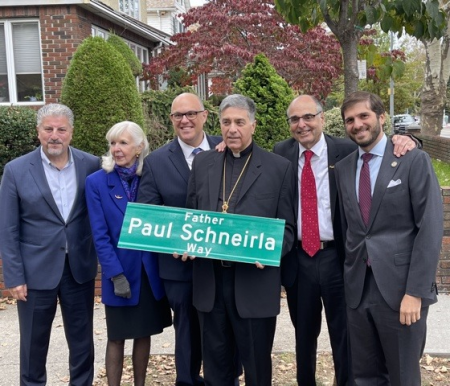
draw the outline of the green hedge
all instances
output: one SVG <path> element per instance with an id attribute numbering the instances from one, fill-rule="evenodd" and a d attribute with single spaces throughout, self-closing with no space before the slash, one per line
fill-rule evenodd
<path id="1" fill-rule="evenodd" d="M 242 76 L 235 82 L 235 92 L 248 96 L 256 103 L 257 108 L 256 117 L 257 123 L 255 133 L 253 137 L 256 143 L 263 148 L 271 151 L 276 143 L 290 137 L 290 133 L 288 125 L 286 121 L 286 111 L 290 103 L 294 97 L 292 90 L 284 79 L 279 75 L 266 57 L 262 53 L 255 56 L 253 63 L 248 64 L 242 72 Z"/>
<path id="2" fill-rule="evenodd" d="M 0 177 L 3 173 L 4 167 L 6 163 L 13 159 L 23 155 L 35 149 L 38 144 L 36 128 L 36 111 L 30 108 L 8 107 L 1 106 L 0 109 Z"/>
<path id="3" fill-rule="evenodd" d="M 105 135 L 114 124 L 126 120 L 132 121 L 143 127 L 144 121 L 141 101 L 134 77 L 128 63 L 118 51 L 110 44 L 100 37 L 87 37 L 75 52 L 63 84 L 61 101 L 73 110 L 75 118 L 74 124 L 73 145 L 78 148 L 98 156 L 104 154 L 108 148 Z"/>

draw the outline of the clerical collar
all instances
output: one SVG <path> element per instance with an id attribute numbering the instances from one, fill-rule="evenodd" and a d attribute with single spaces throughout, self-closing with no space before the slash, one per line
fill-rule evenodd
<path id="1" fill-rule="evenodd" d="M 239 153 L 235 153 L 228 149 L 230 156 L 231 154 L 233 158 L 238 158 L 245 157 L 252 152 L 253 146 L 253 142 L 251 142 L 249 146 L 245 149 Z"/>

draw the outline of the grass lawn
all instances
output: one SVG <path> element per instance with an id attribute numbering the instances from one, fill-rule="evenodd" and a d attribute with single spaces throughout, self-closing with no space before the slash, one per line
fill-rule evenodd
<path id="1" fill-rule="evenodd" d="M 439 182 L 440 186 L 450 186 L 450 164 L 440 161 L 441 160 L 432 159 L 433 166 Z"/>

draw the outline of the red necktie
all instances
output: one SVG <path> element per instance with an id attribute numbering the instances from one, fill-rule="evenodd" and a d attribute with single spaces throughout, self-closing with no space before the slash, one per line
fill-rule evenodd
<path id="1" fill-rule="evenodd" d="M 310 161 L 314 153 L 310 150 L 304 151 L 305 161 L 301 176 L 301 206 L 302 248 L 311 257 L 315 255 L 320 248 L 320 240 L 318 220 L 317 197 L 315 180 Z"/>
<path id="2" fill-rule="evenodd" d="M 359 205 L 361 214 L 363 221 L 366 226 L 368 225 L 370 213 L 371 205 L 372 198 L 371 193 L 370 168 L 368 163 L 374 154 L 366 153 L 362 155 L 363 163 L 360 173 L 359 188 Z"/>

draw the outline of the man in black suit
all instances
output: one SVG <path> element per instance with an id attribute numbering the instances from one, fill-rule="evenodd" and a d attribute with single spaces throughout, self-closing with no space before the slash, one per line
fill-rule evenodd
<path id="1" fill-rule="evenodd" d="M 170 118 L 177 136 L 174 140 L 149 154 L 145 160 L 138 195 L 138 202 L 150 204 L 178 207 L 185 207 L 186 202 L 187 188 L 191 165 L 195 155 L 200 149 L 205 151 L 213 148 L 223 139 L 206 135 L 203 130 L 208 114 L 198 96 L 190 93 L 182 93 L 172 101 Z M 197 313 L 192 304 L 192 262 L 183 263 L 174 259 L 171 255 L 159 254 L 159 267 L 160 273 L 170 305 L 174 313 L 175 343 L 175 359 L 177 375 L 176 386 L 195 385 L 203 385 L 203 381 L 199 374 L 202 361 L 199 325 Z"/>
<path id="2" fill-rule="evenodd" d="M 426 322 L 429 306 L 437 301 L 436 271 L 442 244 L 443 228 L 443 211 L 441 191 L 428 154 L 420 150 L 415 149 L 399 159 L 395 158 L 392 153 L 393 146 L 381 129 L 385 120 L 385 110 L 380 97 L 367 92 L 359 91 L 347 96 L 342 105 L 341 112 L 347 134 L 360 147 L 336 166 L 336 179 L 342 217 L 342 228 L 345 235 L 345 252 L 344 279 L 353 374 L 356 385 L 364 386 L 368 385 L 421 386 L 420 361 L 426 341 Z"/>
<path id="3" fill-rule="evenodd" d="M 276 267 L 264 267 L 260 263 L 250 264 L 199 258 L 194 260 L 193 286 L 194 304 L 199 313 L 202 337 L 205 384 L 217 386 L 229 386 L 233 384 L 234 354 L 238 350 L 244 369 L 246 386 L 270 386 L 272 372 L 271 355 L 277 315 L 280 311 L 280 269 Z M 219 108 L 221 130 L 227 149 L 221 153 L 213 151 L 201 153 L 195 158 L 189 182 L 187 204 L 189 208 L 282 219 L 286 220 L 283 244 L 283 254 L 291 248 L 294 238 L 293 184 L 292 167 L 288 161 L 257 146 L 251 138 L 256 126 L 255 115 L 255 104 L 251 99 L 240 95 L 231 95 L 224 99 Z M 185 253 L 181 259 L 188 259 Z"/>
<path id="4" fill-rule="evenodd" d="M 288 255 L 283 258 L 281 265 L 282 283 L 286 290 L 289 310 L 292 322 L 295 328 L 296 342 L 297 380 L 301 386 L 315 386 L 316 357 L 317 353 L 317 341 L 321 328 L 322 303 L 325 310 L 333 356 L 337 385 L 342 386 L 349 382 L 349 371 L 347 339 L 346 303 L 344 293 L 343 270 L 344 252 L 334 168 L 336 163 L 355 150 L 356 146 L 352 141 L 323 134 L 324 121 L 323 108 L 317 99 L 308 95 L 302 95 L 292 101 L 287 111 L 292 138 L 275 145 L 274 152 L 283 156 L 292 162 L 294 173 L 297 178 L 294 201 L 295 214 L 297 219 L 296 235 L 298 240 Z M 311 164 L 314 175 L 317 200 L 318 230 L 319 241 L 317 250 L 309 254 L 305 251 L 302 241 L 302 214 L 300 202 L 301 176 L 305 161 L 303 154 L 308 149 L 314 153 L 311 160 Z M 395 154 L 399 156 L 416 146 L 408 136 L 397 138 Z"/>
<path id="5" fill-rule="evenodd" d="M 37 133 L 41 147 L 8 163 L 5 168 L 0 189 L 0 255 L 3 262 L 3 272 L 5 281 L 17 303 L 20 332 L 20 381 L 20 385 L 43 385 L 47 383 L 46 365 L 51 329 L 57 306 L 59 302 L 64 323 L 65 334 L 69 349 L 70 385 L 91 386 L 94 374 L 93 315 L 95 277 L 97 273 L 97 258 L 93 243 L 85 196 L 85 178 L 100 168 L 100 160 L 94 156 L 71 147 L 74 119 L 72 111 L 66 106 L 59 104 L 48 104 L 39 109 L 37 116 Z"/>

